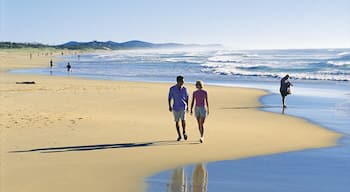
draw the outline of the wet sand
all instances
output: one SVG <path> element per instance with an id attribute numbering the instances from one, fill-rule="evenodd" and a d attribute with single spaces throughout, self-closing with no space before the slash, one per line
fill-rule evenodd
<path id="1" fill-rule="evenodd" d="M 195 118 L 187 114 L 187 123 L 188 141 L 176 142 L 177 137 L 172 115 L 167 109 L 167 92 L 172 84 L 162 83 L 138 83 L 132 82 L 88 80 L 71 77 L 63 77 L 28 75 L 17 75 L 5 73 L 8 69 L 26 67 L 49 66 L 50 56 L 33 56 L 31 60 L 27 51 L 0 51 L 0 97 L 1 101 L 0 114 L 1 147 L 0 152 L 0 191 L 122 191 L 143 191 L 146 186 L 144 179 L 148 176 L 162 170 L 193 163 L 242 158 L 298 150 L 333 146 L 340 135 L 298 118 L 258 111 L 258 99 L 267 93 L 260 90 L 252 89 L 205 86 L 208 92 L 211 109 L 205 125 L 205 140 L 203 144 L 199 144 L 199 134 Z M 194 89 L 193 82 L 188 82 L 184 82 L 191 94 Z M 15 83 L 34 80 L 35 84 L 17 84 Z"/>

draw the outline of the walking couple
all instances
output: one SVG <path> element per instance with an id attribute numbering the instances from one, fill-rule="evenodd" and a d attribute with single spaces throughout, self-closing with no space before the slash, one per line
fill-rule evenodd
<path id="1" fill-rule="evenodd" d="M 185 115 L 185 112 L 188 112 L 188 104 L 189 96 L 186 87 L 183 86 L 184 82 L 184 76 L 179 76 L 176 78 L 177 84 L 171 87 L 169 91 L 168 99 L 169 111 L 173 112 L 176 128 L 178 135 L 177 141 L 180 141 L 182 138 L 180 131 L 179 122 L 181 118 L 181 122 L 183 133 L 183 139 L 187 140 Z M 200 142 L 203 143 L 204 139 L 204 129 L 203 125 L 206 117 L 209 112 L 208 96 L 207 92 L 203 89 L 203 85 L 202 81 L 196 81 L 195 87 L 196 85 L 197 90 L 193 92 L 191 106 L 190 111 L 191 109 L 191 116 L 193 113 L 193 107 L 195 102 L 195 116 L 197 119 L 200 135 Z M 170 104 L 173 102 L 173 105 Z"/>

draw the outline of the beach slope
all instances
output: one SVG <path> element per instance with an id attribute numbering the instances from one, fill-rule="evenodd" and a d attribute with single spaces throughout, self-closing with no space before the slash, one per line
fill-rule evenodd
<path id="1" fill-rule="evenodd" d="M 172 114 L 168 111 L 167 96 L 169 88 L 172 84 L 160 83 L 145 83 L 87 80 L 67 76 L 63 77 L 9 74 L 5 73 L 8 69 L 22 67 L 48 66 L 49 57 L 37 56 L 29 60 L 28 53 L 21 51 L 0 51 L 0 105 L 0 190 L 5 192 L 32 191 L 105 191 L 143 191 L 146 187 L 144 180 L 147 176 L 163 170 L 191 163 L 243 158 L 306 149 L 333 146 L 340 135 L 298 118 L 259 111 L 259 98 L 267 93 L 262 90 L 208 86 L 204 87 L 208 91 L 211 110 L 205 125 L 205 143 L 199 144 L 199 134 L 195 118 L 187 113 L 187 129 L 189 140 L 178 142 Z M 184 82 L 191 94 L 194 88 L 193 82 Z M 28 81 L 36 84 L 15 84 Z"/>

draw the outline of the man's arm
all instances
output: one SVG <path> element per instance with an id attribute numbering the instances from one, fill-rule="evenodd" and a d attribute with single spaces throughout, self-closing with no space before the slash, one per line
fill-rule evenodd
<path id="1" fill-rule="evenodd" d="M 189 99 L 185 100 L 186 104 L 186 111 L 188 112 L 189 111 L 188 104 L 188 100 Z"/>
<path id="2" fill-rule="evenodd" d="M 209 105 L 208 102 L 209 104 L 208 100 L 208 96 L 207 94 L 205 98 L 207 109 L 207 114 L 209 114 Z"/>
<path id="3" fill-rule="evenodd" d="M 172 92 L 170 87 L 168 95 L 168 107 L 170 112 L 172 112 L 171 102 L 172 98 Z"/>
<path id="4" fill-rule="evenodd" d="M 186 90 L 186 100 L 185 98 L 186 106 L 186 110 L 188 113 L 188 104 L 189 96 L 187 90 L 188 89 L 184 89 Z"/>
<path id="5" fill-rule="evenodd" d="M 171 102 L 171 98 L 168 98 L 168 103 L 169 111 L 172 112 Z"/>
<path id="6" fill-rule="evenodd" d="M 191 110 L 191 115 L 193 113 L 193 109 L 194 101 L 194 94 L 193 92 L 192 98 L 190 112 Z"/>

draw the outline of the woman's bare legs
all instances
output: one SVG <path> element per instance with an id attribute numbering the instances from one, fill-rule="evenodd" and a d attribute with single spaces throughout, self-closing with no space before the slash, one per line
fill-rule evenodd
<path id="1" fill-rule="evenodd" d="M 203 117 L 197 117 L 198 126 L 201 138 L 200 137 L 200 142 L 202 143 L 204 139 L 204 124 L 205 118 Z"/>
<path id="2" fill-rule="evenodd" d="M 283 108 L 286 108 L 285 101 L 285 97 L 287 96 L 282 96 L 282 102 Z"/>

